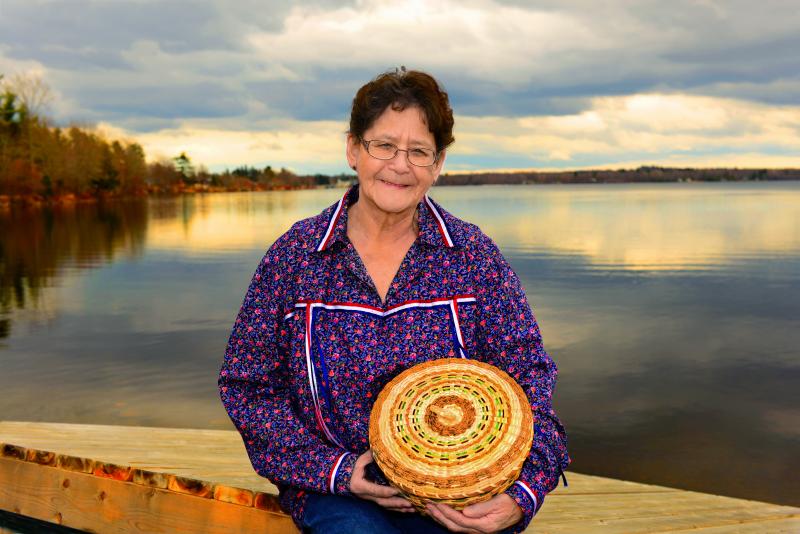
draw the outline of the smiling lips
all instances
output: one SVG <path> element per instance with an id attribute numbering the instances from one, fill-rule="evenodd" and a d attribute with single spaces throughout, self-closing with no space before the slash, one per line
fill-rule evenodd
<path id="1" fill-rule="evenodd" d="M 380 182 L 387 186 L 399 189 L 403 189 L 409 187 L 411 186 L 408 184 L 401 184 L 395 183 L 380 179 L 376 180 Z"/>

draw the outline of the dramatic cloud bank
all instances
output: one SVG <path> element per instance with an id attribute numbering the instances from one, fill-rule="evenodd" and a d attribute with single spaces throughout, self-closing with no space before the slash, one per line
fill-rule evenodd
<path id="1" fill-rule="evenodd" d="M 345 171 L 341 148 L 349 106 L 356 88 L 379 72 L 400 65 L 428 70 L 441 79 L 450 93 L 457 116 L 457 139 L 447 164 L 451 170 L 490 168 L 573 168 L 640 164 L 798 166 L 800 121 L 800 11 L 793 1 L 619 1 L 506 1 L 308 2 L 298 5 L 284 2 L 203 0 L 189 3 L 179 0 L 75 1 L 5 0 L 0 7 L 0 73 L 39 72 L 56 92 L 51 112 L 58 122 L 103 123 L 143 142 L 151 154 L 171 155 L 184 149 L 212 169 L 243 164 L 287 166 L 304 173 Z"/>

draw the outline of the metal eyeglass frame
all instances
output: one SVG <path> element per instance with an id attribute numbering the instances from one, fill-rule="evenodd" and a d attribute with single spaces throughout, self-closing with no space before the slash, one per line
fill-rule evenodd
<path id="1" fill-rule="evenodd" d="M 401 149 L 392 143 L 386 141 L 382 141 L 395 147 L 395 153 L 389 158 L 380 158 L 372 154 L 369 149 L 370 142 L 379 141 L 378 139 L 368 140 L 358 137 L 370 156 L 381 161 L 388 161 L 395 158 L 399 152 L 406 152 L 406 159 L 408 163 L 417 167 L 424 168 L 435 166 L 438 161 L 440 154 L 439 152 L 434 150 L 434 158 L 433 162 L 427 165 L 419 165 L 412 162 L 409 157 L 409 149 Z"/>

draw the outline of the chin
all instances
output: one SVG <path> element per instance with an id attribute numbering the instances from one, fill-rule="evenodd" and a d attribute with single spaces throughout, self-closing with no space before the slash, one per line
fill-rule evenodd
<path id="1" fill-rule="evenodd" d="M 382 212 L 397 214 L 416 208 L 418 203 L 416 200 L 412 202 L 404 201 L 397 199 L 386 200 L 386 201 L 378 200 L 374 203 Z"/>
<path id="2" fill-rule="evenodd" d="M 417 204 L 421 200 L 416 193 L 416 191 L 409 191 L 405 192 L 393 192 L 390 194 L 379 194 L 372 198 L 374 203 L 380 210 L 389 213 L 401 213 L 416 208 Z"/>

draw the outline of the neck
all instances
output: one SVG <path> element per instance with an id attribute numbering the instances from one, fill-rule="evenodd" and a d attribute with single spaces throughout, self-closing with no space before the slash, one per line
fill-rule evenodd
<path id="1" fill-rule="evenodd" d="M 416 238 L 418 231 L 416 215 L 416 206 L 406 211 L 398 213 L 388 213 L 371 204 L 367 199 L 361 198 L 348 209 L 348 228 L 347 232 L 349 237 L 366 239 L 370 242 L 388 244 L 406 240 L 412 235 Z"/>

